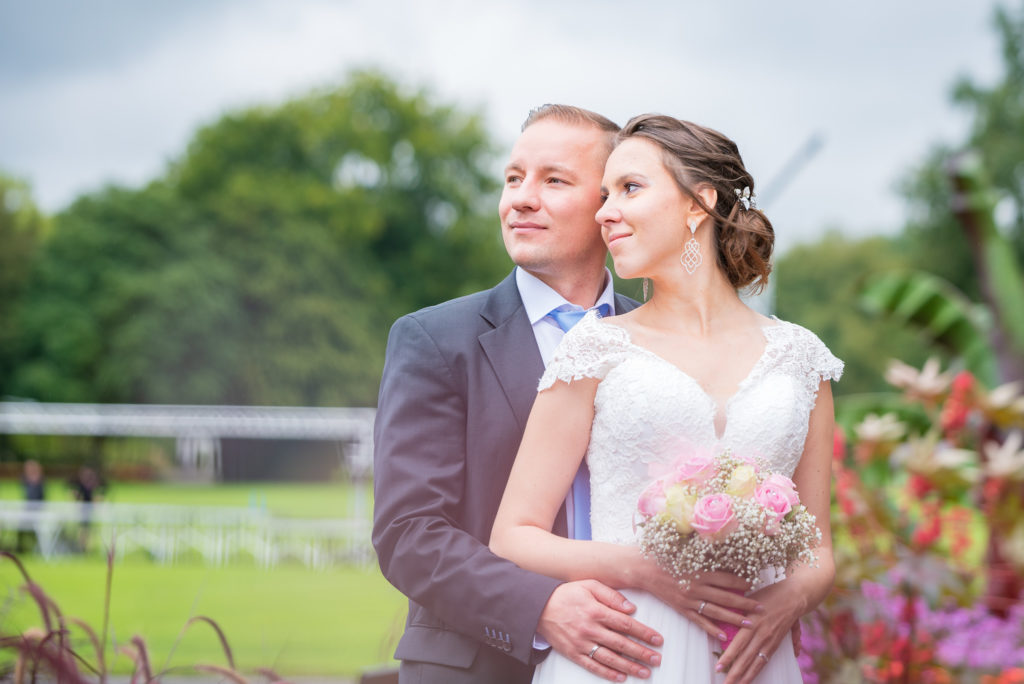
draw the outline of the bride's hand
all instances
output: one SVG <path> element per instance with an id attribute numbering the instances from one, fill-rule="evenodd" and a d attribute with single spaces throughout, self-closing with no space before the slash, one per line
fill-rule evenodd
<path id="1" fill-rule="evenodd" d="M 637 570 L 638 582 L 631 585 L 649 592 L 703 629 L 711 636 L 720 640 L 725 638 L 721 627 L 715 620 L 733 624 L 739 627 L 747 627 L 753 625 L 749 615 L 759 613 L 762 609 L 757 599 L 743 596 L 750 584 L 730 573 L 720 572 L 703 573 L 700 577 L 691 578 L 688 587 L 684 588 L 678 581 L 651 559 L 641 557 Z"/>
<path id="2" fill-rule="evenodd" d="M 787 596 L 784 582 L 763 588 L 753 595 L 764 607 L 763 613 L 754 617 L 753 625 L 741 629 L 719 660 L 718 669 L 728 673 L 724 684 L 749 684 L 769 662 L 773 654 L 780 648 L 796 649 L 794 639 L 798 637 L 798 620 L 802 612 L 799 607 L 800 601 Z"/>

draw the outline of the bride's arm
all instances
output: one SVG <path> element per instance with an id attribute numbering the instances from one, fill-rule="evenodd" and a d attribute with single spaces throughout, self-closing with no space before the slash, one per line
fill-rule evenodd
<path id="1" fill-rule="evenodd" d="M 696 623 L 714 637 L 722 630 L 705 615 L 697 613 L 703 602 L 713 607 L 712 618 L 725 619 L 739 626 L 758 606 L 757 602 L 729 590 L 745 588 L 744 582 L 724 573 L 710 573 L 684 591 L 676 580 L 658 567 L 655 561 L 643 557 L 638 547 L 598 542 L 565 539 L 549 532 L 588 446 L 594 414 L 594 397 L 599 380 L 585 378 L 568 383 L 560 381 L 537 395 L 491 534 L 490 547 L 496 553 L 512 560 L 523 568 L 565 580 L 595 579 L 616 589 L 637 588 L 650 592 Z"/>
<path id="2" fill-rule="evenodd" d="M 585 378 L 568 383 L 559 381 L 537 396 L 492 529 L 490 548 L 496 553 L 512 560 L 522 567 L 563 580 L 596 579 L 615 588 L 631 586 L 629 577 L 639 555 L 634 548 L 610 544 L 566 539 L 551 533 L 552 526 L 588 446 L 594 411 L 593 405 L 598 379 Z"/>
<path id="3" fill-rule="evenodd" d="M 831 470 L 833 446 L 834 410 L 830 381 L 822 381 L 810 418 L 804 452 L 792 479 L 797 486 L 801 501 L 815 517 L 822 534 L 821 544 L 817 550 L 817 566 L 802 564 L 791 571 L 784 580 L 760 590 L 754 594 L 765 608 L 764 614 L 756 619 L 753 628 L 741 630 L 718 663 L 722 669 L 730 672 L 724 684 L 748 684 L 767 662 L 757 654 L 763 653 L 770 657 L 778 648 L 793 648 L 789 637 L 792 627 L 801 616 L 814 609 L 830 590 L 835 574 L 830 522 Z"/>

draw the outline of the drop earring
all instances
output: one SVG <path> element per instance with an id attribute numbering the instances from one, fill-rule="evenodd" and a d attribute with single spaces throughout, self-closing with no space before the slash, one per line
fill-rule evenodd
<path id="1" fill-rule="evenodd" d="M 642 278 L 642 285 L 643 301 L 646 302 L 649 298 L 649 278 Z"/>
<path id="2" fill-rule="evenodd" d="M 698 242 L 695 238 L 695 233 L 698 223 L 696 219 L 692 219 L 688 222 L 688 226 L 691 232 L 691 237 L 684 246 L 684 249 L 680 257 L 680 263 L 687 272 L 692 275 L 702 262 L 702 257 L 700 251 L 700 246 Z"/>

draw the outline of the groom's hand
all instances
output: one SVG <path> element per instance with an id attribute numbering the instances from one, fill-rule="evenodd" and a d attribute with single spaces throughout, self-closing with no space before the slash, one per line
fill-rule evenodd
<path id="1" fill-rule="evenodd" d="M 653 666 L 660 664 L 661 655 L 639 642 L 660 646 L 663 641 L 661 635 L 630 617 L 636 608 L 622 594 L 595 580 L 583 580 L 560 585 L 550 597 L 541 615 L 538 632 L 555 650 L 592 673 L 610 681 L 623 682 L 627 676 L 646 678 L 650 676 L 650 669 L 646 664 Z"/>

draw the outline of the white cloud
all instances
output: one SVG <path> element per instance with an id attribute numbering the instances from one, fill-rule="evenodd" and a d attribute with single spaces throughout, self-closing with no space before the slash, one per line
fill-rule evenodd
<path id="1" fill-rule="evenodd" d="M 234 108 L 280 100 L 338 80 L 353 66 L 380 65 L 411 85 L 428 84 L 443 98 L 486 110 L 494 134 L 508 145 L 530 107 L 557 100 L 593 108 L 621 121 L 641 111 L 662 111 L 713 126 L 735 138 L 762 189 L 811 135 L 821 133 L 825 143 L 769 209 L 784 246 L 817 236 L 824 226 L 839 224 L 852 231 L 895 230 L 902 222 L 902 206 L 891 190 L 896 178 L 920 158 L 931 142 L 962 137 L 965 119 L 948 105 L 948 92 L 954 77 L 965 72 L 991 79 L 998 65 L 996 38 L 990 27 L 991 3 L 936 2 L 927 9 L 879 0 L 829 6 L 798 2 L 651 3 L 628 5 L 578 0 L 559 3 L 404 2 L 302 0 L 286 3 L 267 1 L 191 5 L 187 16 L 170 23 L 162 5 L 142 21 L 166 23 L 158 39 L 133 41 L 113 59 L 47 65 L 46 73 L 28 80 L 7 79 L 0 116 L 0 169 L 30 178 L 42 205 L 52 211 L 107 180 L 139 185 L 159 173 L 168 159 L 181 153 L 197 127 Z M 126 23 L 119 31 L 142 30 Z"/>

